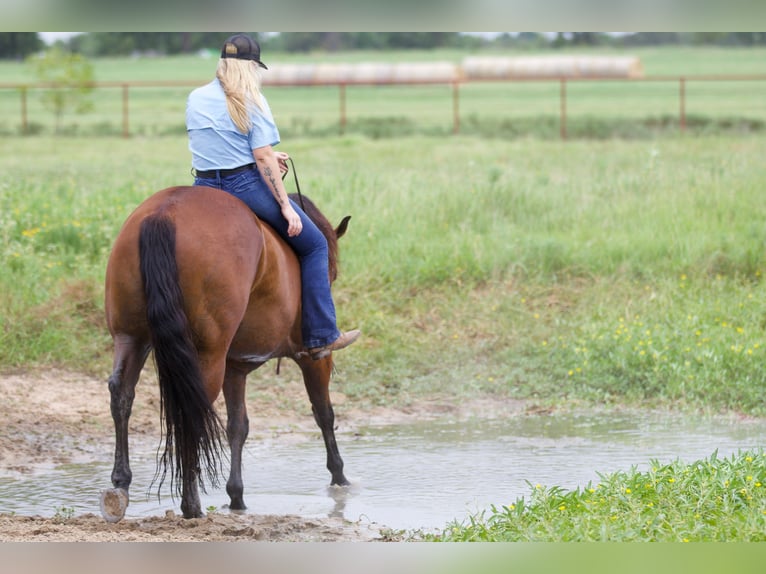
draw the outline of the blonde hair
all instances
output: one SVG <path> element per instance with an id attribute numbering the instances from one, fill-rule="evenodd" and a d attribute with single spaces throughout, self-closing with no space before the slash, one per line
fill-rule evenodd
<path id="1" fill-rule="evenodd" d="M 261 77 L 258 65 L 255 61 L 227 58 L 220 58 L 216 72 L 216 76 L 225 93 L 228 112 L 233 122 L 242 133 L 247 133 L 252 126 L 251 114 L 254 104 L 259 110 L 263 110 L 261 95 Z"/>

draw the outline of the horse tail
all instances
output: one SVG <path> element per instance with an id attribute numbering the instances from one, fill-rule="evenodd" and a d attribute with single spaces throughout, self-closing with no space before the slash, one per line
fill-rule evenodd
<path id="1" fill-rule="evenodd" d="M 175 225 L 168 217 L 153 215 L 144 219 L 140 228 L 139 243 L 140 269 L 146 302 L 147 316 L 160 388 L 162 421 L 165 446 L 161 459 L 162 469 L 160 487 L 169 469 L 171 474 L 171 489 L 180 495 L 184 480 L 196 477 L 204 492 L 203 472 L 214 487 L 218 485 L 219 467 L 221 458 L 223 426 L 205 392 L 202 373 L 188 320 L 184 308 L 176 258 L 176 240 Z"/>

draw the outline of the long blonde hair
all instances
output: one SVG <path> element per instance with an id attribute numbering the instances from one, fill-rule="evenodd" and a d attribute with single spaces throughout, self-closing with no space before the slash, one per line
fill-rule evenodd
<path id="1" fill-rule="evenodd" d="M 253 125 L 250 116 L 254 104 L 258 109 L 263 110 L 261 95 L 261 77 L 258 65 L 255 61 L 227 58 L 221 58 L 217 66 L 216 75 L 225 93 L 228 111 L 231 118 L 241 133 L 247 133 Z"/>

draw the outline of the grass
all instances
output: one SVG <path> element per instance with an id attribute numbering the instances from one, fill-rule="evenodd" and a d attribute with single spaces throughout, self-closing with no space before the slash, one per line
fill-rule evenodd
<path id="1" fill-rule="evenodd" d="M 138 203 L 162 182 L 162 172 L 173 163 L 156 153 L 151 181 L 132 171 L 137 164 L 144 173 L 152 171 L 153 157 L 138 146 L 124 145 L 118 163 L 105 156 L 99 146 L 76 140 L 48 140 L 45 150 L 37 149 L 33 140 L 4 141 L 4 170 L 16 176 L 0 185 L 0 226 L 2 269 L 0 276 L 0 362 L 3 366 L 60 363 L 87 371 L 102 363 L 110 345 L 103 330 L 103 275 L 109 250 L 122 222 Z M 125 181 L 125 171 L 132 173 L 130 181 Z"/>
<path id="2" fill-rule="evenodd" d="M 405 404 L 424 396 L 465 397 L 486 394 L 522 398 L 545 405 L 621 404 L 766 414 L 762 401 L 764 337 L 763 279 L 766 235 L 762 190 L 764 139 L 719 137 L 600 142 L 498 141 L 467 137 L 376 140 L 348 136 L 323 140 L 297 139 L 284 147 L 295 157 L 303 189 L 335 223 L 348 213 L 354 217 L 341 247 L 341 277 L 335 287 L 340 326 L 362 328 L 364 339 L 343 354 L 334 383 L 357 404 Z M 0 231 L 3 266 L 0 275 L 0 369 L 53 364 L 106 376 L 111 364 L 111 343 L 103 325 L 103 272 L 111 244 L 125 218 L 142 199 L 161 187 L 190 182 L 185 138 L 108 139 L 32 138 L 0 141 L 0 167 L 16 176 L 0 184 Z"/>
<path id="3" fill-rule="evenodd" d="M 530 494 L 506 505 L 493 507 L 462 522 L 452 522 L 441 533 L 421 535 L 425 540 L 452 542 L 476 541 L 535 542 L 635 542 L 760 542 L 766 539 L 766 460 L 763 453 L 743 452 L 728 458 L 720 458 L 714 453 L 711 457 L 688 464 L 677 461 L 667 464 L 652 460 L 647 471 L 633 469 L 601 476 L 599 482 L 570 491 L 554 486 L 530 485 Z"/>

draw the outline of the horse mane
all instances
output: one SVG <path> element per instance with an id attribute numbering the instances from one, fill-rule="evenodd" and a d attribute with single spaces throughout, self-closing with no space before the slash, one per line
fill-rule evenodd
<path id="1" fill-rule="evenodd" d="M 326 217 L 306 195 L 289 194 L 290 199 L 302 207 L 307 216 L 314 222 L 326 238 L 328 246 L 328 266 L 330 283 L 334 282 L 337 277 L 339 268 L 338 249 L 338 239 L 335 229 Z"/>

